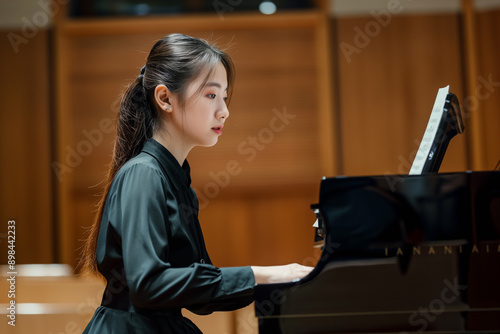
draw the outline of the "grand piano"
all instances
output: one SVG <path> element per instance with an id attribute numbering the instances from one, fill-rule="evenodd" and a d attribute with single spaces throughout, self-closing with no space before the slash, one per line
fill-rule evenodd
<path id="1" fill-rule="evenodd" d="M 317 241 L 322 248 L 321 256 L 314 269 L 308 276 L 298 281 L 278 284 L 262 284 L 255 287 L 255 311 L 259 324 L 259 333 L 286 334 L 344 333 L 500 333 L 500 171 L 437 173 L 450 139 L 464 129 L 458 101 L 454 95 L 440 90 L 420 148 L 409 175 L 388 175 L 323 178 L 320 183 L 319 202 L 311 206 L 318 218 Z"/>

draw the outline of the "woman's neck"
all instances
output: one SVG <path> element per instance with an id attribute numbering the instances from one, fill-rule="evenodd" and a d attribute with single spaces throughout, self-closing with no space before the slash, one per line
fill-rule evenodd
<path id="1" fill-rule="evenodd" d="M 176 159 L 181 166 L 182 166 L 187 157 L 188 153 L 189 153 L 190 149 L 186 149 L 183 144 L 177 141 L 173 141 L 170 135 L 161 133 L 155 133 L 152 138 L 166 148 Z"/>

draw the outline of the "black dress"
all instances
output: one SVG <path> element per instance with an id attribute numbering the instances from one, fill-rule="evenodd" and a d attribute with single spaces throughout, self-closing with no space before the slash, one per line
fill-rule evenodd
<path id="1" fill-rule="evenodd" d="M 207 252 L 198 219 L 198 203 L 196 195 L 190 185 L 190 170 L 187 161 L 181 166 L 169 151 L 151 138 L 145 145 L 141 153 L 123 166 L 115 176 L 106 200 L 97 245 L 97 261 L 99 270 L 108 281 L 101 304 L 83 333 L 116 334 L 137 333 L 151 334 L 162 333 L 200 333 L 199 329 L 188 319 L 181 315 L 181 307 L 199 314 L 208 314 L 214 311 L 227 311 L 244 307 L 253 301 L 254 276 L 250 267 L 234 267 L 220 268 L 213 266 Z"/>

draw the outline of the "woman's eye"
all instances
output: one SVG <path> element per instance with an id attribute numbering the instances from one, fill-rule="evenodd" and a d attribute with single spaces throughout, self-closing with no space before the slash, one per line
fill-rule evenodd
<path id="1" fill-rule="evenodd" d="M 208 94 L 208 97 L 213 99 L 217 96 L 215 94 Z"/>

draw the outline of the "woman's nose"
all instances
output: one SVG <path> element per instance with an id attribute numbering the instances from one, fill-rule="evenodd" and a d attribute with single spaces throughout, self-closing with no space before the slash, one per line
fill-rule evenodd
<path id="1" fill-rule="evenodd" d="M 222 119 L 225 121 L 229 116 L 229 111 L 226 104 L 224 102 L 223 105 L 219 111 L 218 110 L 217 118 Z"/>

